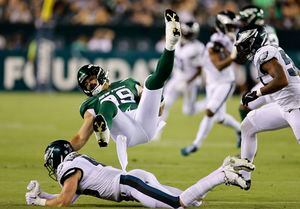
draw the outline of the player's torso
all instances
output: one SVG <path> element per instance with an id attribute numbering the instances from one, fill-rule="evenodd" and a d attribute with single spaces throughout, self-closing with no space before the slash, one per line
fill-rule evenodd
<path id="1" fill-rule="evenodd" d="M 209 56 L 208 48 L 212 47 L 213 43 L 214 42 L 218 42 L 222 44 L 227 50 L 230 53 L 233 47 L 233 43 L 228 36 L 225 35 L 221 33 L 214 33 L 211 37 L 211 38 L 210 42 L 206 45 L 206 50 L 204 56 L 203 69 L 205 70 L 206 80 L 207 85 L 212 84 L 232 82 L 235 80 L 234 72 L 232 64 L 220 71 L 215 66 L 212 62 Z"/>
<path id="2" fill-rule="evenodd" d="M 102 165 L 92 158 L 86 155 L 80 155 L 77 153 L 70 153 L 66 158 L 63 163 L 60 164 L 57 171 L 58 175 L 58 179 L 59 181 L 66 176 L 69 171 L 75 168 L 81 170 L 82 174 L 82 178 L 81 179 L 76 193 L 79 194 L 89 195 L 104 199 L 113 200 L 119 201 L 119 178 L 122 172 L 121 170 L 113 168 L 114 167 Z"/>
<path id="3" fill-rule="evenodd" d="M 111 83 L 109 88 L 108 89 L 101 92 L 99 94 L 88 99 L 83 103 L 81 107 L 81 111 L 83 111 L 89 109 L 93 109 L 95 112 L 96 115 L 98 113 L 102 103 L 105 101 L 110 101 L 114 103 L 120 111 L 124 112 L 127 111 L 133 110 L 137 108 L 139 101 L 139 97 L 136 86 L 138 84 L 132 79 L 125 79 L 127 80 L 116 81 L 118 82 Z"/>
<path id="4" fill-rule="evenodd" d="M 197 68 L 198 67 L 202 65 L 202 61 L 205 48 L 203 44 L 200 41 L 196 40 L 192 40 L 194 41 L 189 41 L 185 43 L 181 43 L 177 45 L 175 52 L 175 59 L 174 72 L 173 76 L 181 77 L 183 79 L 188 79 L 192 77 L 196 72 Z"/>
<path id="5" fill-rule="evenodd" d="M 261 65 L 265 62 L 274 58 L 277 60 L 282 67 L 288 81 L 288 85 L 282 89 L 270 95 L 284 110 L 288 111 L 289 109 L 298 108 L 300 107 L 300 78 L 298 75 L 297 69 L 291 59 L 285 52 L 282 48 L 275 46 L 267 45 L 269 46 L 264 46 L 259 49 L 256 53 L 254 59 L 254 63 L 258 71 L 258 77 L 264 85 L 268 84 L 273 78 L 269 75 L 262 71 L 261 70 Z"/>

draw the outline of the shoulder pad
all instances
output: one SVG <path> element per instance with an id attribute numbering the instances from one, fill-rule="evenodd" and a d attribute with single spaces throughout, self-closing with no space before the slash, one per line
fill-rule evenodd
<path id="1" fill-rule="evenodd" d="M 275 57 L 278 52 L 278 51 L 277 47 L 270 45 L 266 45 L 268 46 L 264 46 L 257 50 L 254 57 L 254 63 L 257 68 L 260 68 L 260 65 L 270 60 Z"/>
<path id="2" fill-rule="evenodd" d="M 139 82 L 132 78 L 128 78 L 124 81 L 132 82 L 136 84 L 140 85 L 140 82 Z"/>
<path id="3" fill-rule="evenodd" d="M 89 109 L 88 105 L 90 100 L 91 100 L 92 97 L 87 99 L 80 105 L 80 107 L 79 111 L 82 118 L 84 117 L 84 113 L 88 110 L 86 109 Z"/>
<path id="4" fill-rule="evenodd" d="M 81 168 L 77 167 L 76 164 L 72 163 L 72 161 L 67 161 L 60 164 L 57 169 L 57 179 L 61 186 L 62 184 L 63 186 L 64 181 L 74 174 L 77 170 L 81 170 L 81 172 L 83 172 Z"/>

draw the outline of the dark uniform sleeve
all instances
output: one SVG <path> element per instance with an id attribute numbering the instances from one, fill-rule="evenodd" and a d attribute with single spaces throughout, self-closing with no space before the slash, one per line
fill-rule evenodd
<path id="1" fill-rule="evenodd" d="M 80 114 L 83 119 L 85 113 L 89 108 L 89 104 L 88 106 L 89 102 L 89 99 L 85 100 L 81 105 L 80 108 L 79 112 L 80 110 Z"/>
<path id="2" fill-rule="evenodd" d="M 74 167 L 75 168 L 71 168 L 66 171 L 62 176 L 60 180 L 60 184 L 63 185 L 65 181 L 66 180 L 75 174 L 77 170 L 78 172 L 78 169 L 81 173 L 81 177 L 79 181 L 80 182 L 82 178 L 83 174 L 83 173 L 82 169 Z"/>
<path id="3" fill-rule="evenodd" d="M 98 113 L 96 114 L 101 114 L 105 119 L 109 128 L 110 129 L 112 125 L 112 121 L 114 116 L 116 115 L 118 110 L 117 109 L 116 105 L 113 102 L 109 101 L 105 101 L 103 102 L 102 102 Z"/>

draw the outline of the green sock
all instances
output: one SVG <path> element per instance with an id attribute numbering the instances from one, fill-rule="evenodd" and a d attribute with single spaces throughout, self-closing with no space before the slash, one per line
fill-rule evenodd
<path id="1" fill-rule="evenodd" d="M 160 58 L 156 68 L 155 72 L 150 75 L 146 81 L 146 87 L 150 90 L 154 90 L 159 89 L 163 87 L 165 82 L 169 77 L 171 74 L 173 68 L 174 60 L 174 51 L 169 51 L 165 49 L 163 53 Z"/>
<path id="2" fill-rule="evenodd" d="M 240 115 L 241 119 L 242 122 L 244 119 L 251 110 L 243 108 L 240 107 L 239 110 Z"/>

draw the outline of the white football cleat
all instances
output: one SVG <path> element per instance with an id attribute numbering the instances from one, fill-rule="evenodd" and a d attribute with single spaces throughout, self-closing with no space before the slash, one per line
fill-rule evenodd
<path id="1" fill-rule="evenodd" d="M 234 169 L 232 165 L 228 165 L 224 167 L 223 166 L 223 171 L 225 175 L 225 185 L 232 185 L 240 187 L 241 189 L 245 189 L 247 188 L 247 184 L 244 178 L 236 171 Z"/>
<path id="2" fill-rule="evenodd" d="M 169 9 L 166 9 L 164 15 L 165 19 L 166 31 L 166 46 L 165 48 L 170 51 L 174 50 L 175 48 L 176 43 L 180 40 L 181 34 L 180 24 L 178 15 L 173 11 Z"/>
<path id="3" fill-rule="evenodd" d="M 108 144 L 110 139 L 110 131 L 106 122 L 105 118 L 100 114 L 98 115 L 96 115 L 96 116 L 93 123 L 93 129 L 99 146 L 102 147 L 107 147 Z"/>
<path id="4" fill-rule="evenodd" d="M 235 171 L 238 171 L 243 170 L 249 172 L 254 170 L 255 169 L 255 165 L 250 162 L 246 159 L 242 159 L 234 156 L 229 156 L 224 159 L 223 164 L 222 166 L 225 167 L 228 165 L 231 165 Z"/>

